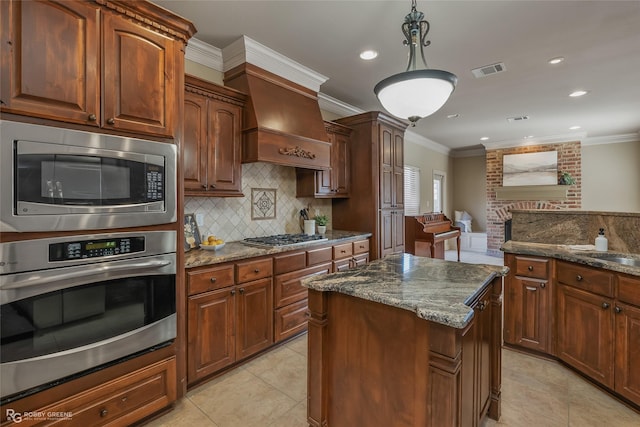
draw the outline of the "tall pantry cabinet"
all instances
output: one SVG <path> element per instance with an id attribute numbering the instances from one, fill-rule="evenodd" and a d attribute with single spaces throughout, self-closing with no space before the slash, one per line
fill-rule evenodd
<path id="1" fill-rule="evenodd" d="M 339 119 L 335 122 L 353 128 L 351 136 L 351 197 L 347 199 L 334 199 L 332 207 L 332 220 L 334 229 L 339 229 L 372 232 L 371 243 L 371 261 L 393 253 L 400 253 L 404 251 L 404 208 L 403 204 L 404 192 L 404 134 L 407 124 L 381 112 L 368 112 L 357 115 Z"/>

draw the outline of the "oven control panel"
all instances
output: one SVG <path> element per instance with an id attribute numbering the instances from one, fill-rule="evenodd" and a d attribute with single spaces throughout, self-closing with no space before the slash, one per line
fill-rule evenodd
<path id="1" fill-rule="evenodd" d="M 122 238 L 87 240 L 56 243 L 49 245 L 49 261 L 61 261 L 103 257 L 140 252 L 145 251 L 145 241 L 144 237 L 127 237 Z"/>

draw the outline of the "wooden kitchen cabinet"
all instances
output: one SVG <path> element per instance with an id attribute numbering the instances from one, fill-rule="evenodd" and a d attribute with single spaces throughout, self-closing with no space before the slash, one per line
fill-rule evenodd
<path id="1" fill-rule="evenodd" d="M 369 112 L 336 120 L 336 122 L 352 129 L 351 140 L 352 155 L 351 160 L 351 197 L 344 199 L 334 199 L 332 203 L 333 220 L 334 228 L 372 232 L 370 258 L 374 260 L 392 253 L 404 252 L 404 211 L 403 207 L 404 187 L 404 161 L 403 142 L 406 123 L 380 112 Z"/>
<path id="2" fill-rule="evenodd" d="M 510 268 L 511 272 L 505 279 L 505 300 L 504 339 L 505 343 L 515 345 L 546 353 L 552 353 L 553 321 L 552 301 L 551 260 L 539 257 L 505 254 L 505 264 Z"/>
<path id="3" fill-rule="evenodd" d="M 247 98 L 240 92 L 187 75 L 185 79 L 184 123 L 184 139 L 183 165 L 185 196 L 242 197 L 241 177 L 241 124 L 242 110 Z"/>
<path id="4" fill-rule="evenodd" d="M 614 332 L 614 312 L 613 289 L 609 286 L 613 279 L 613 274 L 565 262 L 557 262 L 558 284 L 557 295 L 558 325 L 557 350 L 559 358 L 600 383 L 612 389 L 614 388 Z"/>
<path id="5" fill-rule="evenodd" d="M 191 23 L 148 2 L 131 2 L 118 4 L 117 8 L 111 3 L 72 1 L 13 1 L 2 2 L 2 45 L 11 46 L 9 54 L 2 57 L 2 111 L 17 114 L 91 126 L 110 130 L 172 138 L 176 137 L 176 121 L 180 111 L 176 104 L 181 98 L 179 84 L 184 67 L 183 48 L 195 30 Z"/>
<path id="6" fill-rule="evenodd" d="M 348 243 L 341 244 L 333 246 L 333 272 L 338 272 L 347 270 L 369 263 L 369 253 L 370 243 L 369 239 Z"/>
<path id="7" fill-rule="evenodd" d="M 350 141 L 351 129 L 333 122 L 326 122 L 325 127 L 331 145 L 330 154 L 330 170 L 321 170 L 317 171 L 298 168 L 296 171 L 297 197 L 334 198 L 344 198 L 350 196 L 351 168 L 351 154 Z"/>
<path id="8" fill-rule="evenodd" d="M 640 278 L 620 275 L 618 279 L 618 300 L 614 306 L 616 331 L 615 358 L 615 391 L 621 395 L 640 405 L 640 350 L 640 304 Z"/>
<path id="9" fill-rule="evenodd" d="M 226 283 L 230 267 L 235 273 L 235 282 L 230 286 L 201 293 L 189 295 L 187 306 L 188 317 L 187 324 L 187 377 L 190 385 L 236 362 L 271 346 L 273 341 L 272 259 L 249 260 L 233 264 L 195 269 L 187 272 L 188 289 L 202 290 L 204 283 L 212 283 L 213 278 L 215 283 Z"/>

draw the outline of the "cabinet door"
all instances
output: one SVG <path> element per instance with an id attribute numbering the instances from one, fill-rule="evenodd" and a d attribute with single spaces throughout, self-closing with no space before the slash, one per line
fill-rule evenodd
<path id="1" fill-rule="evenodd" d="M 236 344 L 236 354 L 238 359 L 242 359 L 270 346 L 273 342 L 273 314 L 272 281 L 271 277 L 246 283 L 238 286 Z"/>
<path id="2" fill-rule="evenodd" d="M 477 330 L 477 343 L 478 347 L 477 352 L 477 375 L 476 380 L 478 385 L 477 392 L 477 420 L 480 421 L 487 410 L 490 402 L 491 392 L 491 350 L 493 333 L 492 332 L 492 307 L 489 292 L 485 292 L 475 309 L 475 313 L 478 317 Z"/>
<path id="3" fill-rule="evenodd" d="M 174 105 L 177 101 L 176 96 L 176 83 L 180 80 L 176 74 L 176 47 L 172 40 L 146 28 L 140 26 L 120 16 L 105 12 L 103 22 L 104 29 L 103 60 L 104 73 L 102 126 L 107 128 L 172 137 L 174 132 Z"/>
<path id="4" fill-rule="evenodd" d="M 340 134 L 335 134 L 332 143 L 332 167 L 331 171 L 333 188 L 332 189 L 336 196 L 346 197 L 349 196 L 350 190 L 350 144 L 349 146 L 350 139 L 348 136 Z"/>
<path id="5" fill-rule="evenodd" d="M 393 207 L 394 203 L 394 160 L 393 153 L 394 147 L 393 128 L 380 124 L 379 127 L 379 156 L 380 162 L 379 166 L 380 170 L 379 172 L 380 180 L 379 184 L 380 198 L 380 203 L 379 208 L 383 209 Z"/>
<path id="6" fill-rule="evenodd" d="M 2 44 L 3 48 L 1 73 L 2 110 L 21 114 L 77 123 L 98 125 L 100 94 L 99 67 L 100 38 L 98 20 L 99 12 L 95 5 L 87 2 L 52 1 L 2 1 L 0 6 L 2 18 Z"/>
<path id="7" fill-rule="evenodd" d="M 392 222 L 393 228 L 392 232 L 393 238 L 393 253 L 399 253 L 404 252 L 405 227 L 404 210 L 393 210 L 392 213 Z"/>
<path id="8" fill-rule="evenodd" d="M 209 139 L 208 150 L 208 174 L 207 183 L 210 191 L 221 192 L 241 192 L 240 126 L 241 108 L 236 106 L 210 98 L 208 108 Z"/>
<path id="9" fill-rule="evenodd" d="M 559 283 L 558 288 L 558 357 L 604 385 L 613 388 L 614 322 L 611 299 L 568 286 Z"/>
<path id="10" fill-rule="evenodd" d="M 379 252 L 379 257 L 382 258 L 394 252 L 394 239 L 393 241 L 394 233 L 393 231 L 395 222 L 394 223 L 395 217 L 394 219 L 393 211 L 385 209 L 380 211 L 380 221 Z"/>
<path id="11" fill-rule="evenodd" d="M 235 342 L 234 338 L 235 316 L 235 288 L 227 288 L 189 297 L 188 302 L 188 382 L 191 383 L 229 365 L 235 361 Z"/>
<path id="12" fill-rule="evenodd" d="M 505 342 L 543 352 L 549 352 L 549 334 L 551 326 L 550 295 L 548 287 L 548 282 L 544 280 L 528 279 L 516 277 L 509 277 L 506 282 L 505 332 L 504 336 Z"/>
<path id="13" fill-rule="evenodd" d="M 637 350 L 640 349 L 640 309 L 636 307 L 625 304 L 618 303 L 615 308 L 616 316 L 616 358 L 615 381 L 615 390 L 623 396 L 637 403 L 640 403 L 640 352 Z"/>
<path id="14" fill-rule="evenodd" d="M 352 267 L 357 267 L 365 265 L 369 262 L 369 253 L 364 253 L 356 255 L 352 258 Z"/>
<path id="15" fill-rule="evenodd" d="M 190 191 L 205 191 L 207 187 L 207 146 L 208 142 L 207 137 L 208 128 L 207 123 L 207 99 L 203 96 L 195 94 L 190 92 L 186 92 L 184 106 L 184 132 L 183 143 L 184 147 L 183 156 L 184 186 L 185 190 Z"/>
<path id="16" fill-rule="evenodd" d="M 392 207 L 397 208 L 402 208 L 404 204 L 404 152 L 403 133 L 397 130 L 393 130 L 393 165 L 392 170 L 393 174 L 392 181 Z"/>

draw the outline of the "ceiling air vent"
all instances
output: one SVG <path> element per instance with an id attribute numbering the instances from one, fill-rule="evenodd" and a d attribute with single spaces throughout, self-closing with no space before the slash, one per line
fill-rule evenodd
<path id="1" fill-rule="evenodd" d="M 477 78 L 479 78 L 494 74 L 499 73 L 506 71 L 506 67 L 504 63 L 500 62 L 501 63 L 497 63 L 480 67 L 472 70 L 473 75 Z"/>
<path id="2" fill-rule="evenodd" d="M 524 116 L 511 117 L 507 118 L 507 121 L 511 123 L 515 122 L 519 122 L 529 120 L 530 117 L 526 115 Z"/>

